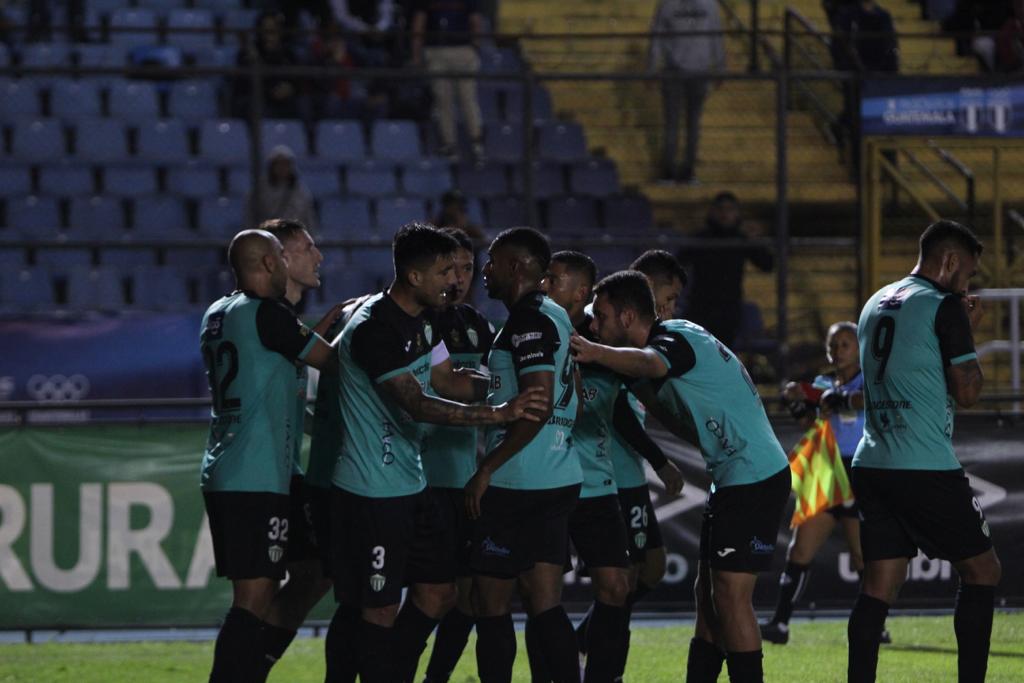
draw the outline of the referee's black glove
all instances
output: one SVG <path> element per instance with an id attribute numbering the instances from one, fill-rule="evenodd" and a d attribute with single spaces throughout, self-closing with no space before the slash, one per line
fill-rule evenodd
<path id="1" fill-rule="evenodd" d="M 837 389 L 829 389 L 824 392 L 820 399 L 820 405 L 833 413 L 842 412 L 852 411 L 851 398 L 850 394 Z"/>

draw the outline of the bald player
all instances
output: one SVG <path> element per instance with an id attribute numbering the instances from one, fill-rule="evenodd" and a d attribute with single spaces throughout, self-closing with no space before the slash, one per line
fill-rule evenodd
<path id="1" fill-rule="evenodd" d="M 233 585 L 233 600 L 217 638 L 210 682 L 259 681 L 266 677 L 265 654 L 271 647 L 267 617 L 285 572 L 290 527 L 289 488 L 293 463 L 293 442 L 301 429 L 295 410 L 296 363 L 303 363 L 324 371 L 336 371 L 336 356 L 325 339 L 305 326 L 281 300 L 287 293 L 288 273 L 281 242 L 265 230 L 245 230 L 234 237 L 227 251 L 238 289 L 213 303 L 202 318 L 200 345 L 212 396 L 211 426 L 201 469 L 201 485 L 212 537 L 217 575 L 227 577 Z"/>

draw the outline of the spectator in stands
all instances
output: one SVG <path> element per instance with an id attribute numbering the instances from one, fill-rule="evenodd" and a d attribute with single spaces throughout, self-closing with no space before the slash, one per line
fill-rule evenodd
<path id="1" fill-rule="evenodd" d="M 311 234 L 316 234 L 319 224 L 311 193 L 298 176 L 293 151 L 286 146 L 280 145 L 272 149 L 268 157 L 266 172 L 261 179 L 258 193 L 251 193 L 247 199 L 247 226 L 256 226 L 269 219 L 285 219 L 299 222 L 305 225 Z"/>
<path id="2" fill-rule="evenodd" d="M 876 72 L 897 72 L 899 68 L 899 55 L 897 38 L 891 14 L 872 0 L 861 0 L 860 2 L 847 4 L 837 10 L 834 23 L 833 58 L 837 69 Z"/>
<path id="3" fill-rule="evenodd" d="M 255 39 L 247 44 L 239 54 L 237 61 L 239 66 L 248 66 L 258 63 L 268 66 L 292 66 L 300 63 L 290 43 L 286 40 L 283 15 L 271 12 L 264 12 L 258 18 L 256 24 Z M 307 113 L 300 80 L 291 76 L 271 76 L 263 79 L 263 116 L 269 118 L 298 118 Z M 234 83 L 234 116 L 248 119 L 253 103 L 249 76 L 240 76 Z"/>
<path id="4" fill-rule="evenodd" d="M 998 70 L 1002 72 L 1011 72 L 1020 71 L 1024 66 L 1024 0 L 1014 0 L 1014 15 L 1005 21 L 996 38 L 996 65 Z"/>
<path id="5" fill-rule="evenodd" d="M 315 111 L 318 118 L 351 119 L 388 118 L 389 99 L 386 87 L 380 81 L 370 81 L 352 80 L 346 77 L 328 77 L 318 81 L 314 96 Z M 333 27 L 326 31 L 313 43 L 312 52 L 314 62 L 322 66 L 352 68 L 359 65 L 349 50 L 350 42 L 340 31 Z"/>
<path id="6" fill-rule="evenodd" d="M 725 70 L 725 49 L 721 33 L 711 34 L 699 32 L 720 32 L 722 28 L 715 0 L 660 0 L 650 28 L 652 34 L 649 50 L 649 66 L 651 73 L 662 73 L 663 118 L 664 132 L 662 157 L 659 180 L 665 182 L 695 183 L 695 167 L 697 162 L 700 118 L 710 85 L 710 80 L 698 78 L 685 80 L 676 80 L 683 74 Z M 682 166 L 675 165 L 680 119 L 685 111 L 687 132 Z M 698 33 L 698 35 L 657 35 L 666 33 Z"/>
<path id="7" fill-rule="evenodd" d="M 480 70 L 479 36 L 484 28 L 478 0 L 415 0 L 412 28 L 412 59 L 414 67 L 425 67 L 431 75 L 447 71 L 476 72 Z M 472 143 L 474 157 L 479 161 L 483 155 L 482 122 L 475 79 L 469 78 L 454 80 L 434 77 L 431 81 L 433 97 L 433 115 L 439 124 L 442 146 L 439 153 L 454 160 L 458 155 L 455 103 L 456 94 Z"/>
<path id="8" fill-rule="evenodd" d="M 475 243 L 486 238 L 480 226 L 472 223 L 467 211 L 467 199 L 460 190 L 452 190 L 443 194 L 440 203 L 440 211 L 433 222 L 437 227 L 459 229 L 466 233 Z"/>
<path id="9" fill-rule="evenodd" d="M 395 28 L 395 4 L 393 0 L 333 0 L 334 17 L 343 31 L 351 52 L 356 62 L 363 66 L 384 67 L 393 65 L 394 47 L 394 39 L 391 33 Z"/>
<path id="10" fill-rule="evenodd" d="M 993 70 L 996 66 L 996 54 L 995 39 L 992 34 L 1001 29 L 1008 19 L 1013 18 L 1013 10 L 1010 0 L 958 0 L 951 14 L 942 21 L 942 27 L 944 31 L 956 33 L 957 53 L 963 55 L 975 54 L 986 70 Z M 979 31 L 981 35 L 970 36 L 970 34 Z"/>
<path id="11" fill-rule="evenodd" d="M 748 260 L 761 270 L 767 272 L 773 268 L 773 255 L 763 248 L 747 244 L 748 240 L 756 235 L 760 226 L 743 220 L 738 199 L 732 192 L 722 192 L 714 197 L 706 221 L 706 227 L 694 236 L 716 242 L 706 246 L 684 247 L 678 254 L 679 263 L 690 268 L 690 290 L 686 318 L 703 326 L 729 347 L 734 343 L 740 328 L 742 309 L 744 268 Z M 722 244 L 722 240 L 728 240 L 729 244 Z"/>

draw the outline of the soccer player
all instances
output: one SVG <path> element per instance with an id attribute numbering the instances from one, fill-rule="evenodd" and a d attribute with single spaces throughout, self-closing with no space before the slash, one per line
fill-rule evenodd
<path id="1" fill-rule="evenodd" d="M 578 556 L 593 582 L 596 600 L 587 617 L 587 627 L 577 636 L 583 640 L 581 651 L 587 653 L 585 681 L 614 680 L 624 672 L 628 648 L 629 594 L 629 555 L 626 526 L 617 496 L 616 475 L 612 458 L 613 442 L 620 436 L 613 430 L 617 409 L 624 412 L 624 417 L 634 423 L 634 429 L 626 433 L 631 436 L 639 432 L 643 441 L 640 447 L 651 459 L 672 495 L 678 494 L 682 484 L 681 474 L 644 432 L 627 400 L 619 400 L 624 391 L 622 378 L 602 366 L 584 364 L 580 369 L 583 385 L 584 413 L 573 432 L 574 447 L 579 456 L 583 472 L 583 483 L 579 501 L 569 520 L 569 533 Z M 577 333 L 588 336 L 592 317 L 586 312 L 596 280 L 597 268 L 589 256 L 574 251 L 563 251 L 553 254 L 548 274 L 548 296 L 566 310 Z"/>
<path id="2" fill-rule="evenodd" d="M 426 672 L 425 683 L 446 683 L 463 652 L 474 623 L 473 611 L 470 598 L 471 576 L 469 569 L 469 550 L 472 543 L 470 521 L 466 513 L 463 488 L 476 470 L 478 435 L 474 427 L 441 427 L 432 428 L 425 439 L 423 465 L 429 489 L 446 524 L 454 530 L 452 553 L 456 561 L 457 602 L 440 623 Z M 495 333 L 494 327 L 480 312 L 465 302 L 474 277 L 474 254 L 472 242 L 462 229 L 443 227 L 443 231 L 453 236 L 459 245 L 455 255 L 455 283 L 448 306 L 436 315 L 437 332 L 449 352 L 452 366 L 457 370 L 479 370 L 490 349 Z"/>
<path id="3" fill-rule="evenodd" d="M 724 658 L 732 681 L 759 681 L 763 679 L 760 635 L 751 600 L 758 572 L 770 569 L 780 519 L 791 489 L 787 457 L 776 439 L 752 380 L 734 354 L 706 330 L 685 320 L 658 321 L 647 277 L 637 271 L 623 271 L 604 278 L 595 288 L 593 331 L 601 343 L 594 343 L 579 335 L 573 335 L 572 346 L 579 363 L 599 363 L 624 376 L 650 380 L 649 392 L 634 383 L 631 388 L 645 404 L 659 401 L 677 416 L 689 415 L 697 429 L 700 448 L 713 482 L 704 514 L 696 591 L 698 612 L 695 637 L 691 640 L 686 680 L 696 683 L 717 680 Z"/>
<path id="4" fill-rule="evenodd" d="M 549 671 L 555 683 L 580 680 L 573 628 L 561 603 L 562 575 L 568 552 L 568 518 L 576 503 L 583 477 L 578 457 L 573 451 L 572 431 L 577 417 L 578 400 L 575 365 L 568 349 L 572 328 L 566 311 L 540 291 L 552 255 L 546 237 L 531 228 L 514 228 L 500 233 L 489 246 L 489 259 L 482 272 L 489 296 L 505 303 L 510 315 L 493 344 L 487 362 L 491 375 L 490 403 L 502 402 L 526 387 L 540 388 L 551 399 L 541 422 L 519 421 L 486 431 L 486 454 L 466 487 L 466 504 L 470 515 L 476 522 L 471 560 L 476 615 L 478 672 L 482 683 L 510 682 L 516 647 L 511 612 L 511 598 L 519 580 L 529 620 L 527 627 L 536 632 Z"/>
<path id="5" fill-rule="evenodd" d="M 542 419 L 549 402 L 542 392 L 528 390 L 499 405 L 468 405 L 431 395 L 461 394 L 482 399 L 486 391 L 468 375 L 463 383 L 450 369 L 450 360 L 437 355 L 444 352 L 430 310 L 443 307 L 454 280 L 454 256 L 459 244 L 450 236 L 433 227 L 414 223 L 401 228 L 392 241 L 396 278 L 389 288 L 365 301 L 342 330 L 339 347 L 342 368 L 339 397 L 344 426 L 341 456 L 334 471 L 331 507 L 332 567 L 336 596 L 343 609 L 359 608 L 361 617 L 353 633 L 327 635 L 333 644 L 355 639 L 360 679 L 365 683 L 393 683 L 410 677 L 428 636 L 454 602 L 454 571 L 448 534 L 433 498 L 427 493 L 420 455 L 423 423 L 470 426 Z M 409 585 L 409 595 L 399 613 L 403 587 Z M 337 618 L 330 627 L 336 631 L 348 622 Z"/>
<path id="6" fill-rule="evenodd" d="M 233 581 L 233 600 L 217 638 L 210 681 L 262 681 L 269 669 L 264 654 L 272 649 L 278 627 L 267 623 L 280 581 L 284 578 L 290 527 L 289 487 L 292 473 L 294 440 L 301 429 L 296 412 L 296 362 L 330 371 L 337 367 L 336 355 L 324 339 L 304 325 L 281 300 L 287 293 L 288 272 L 281 244 L 270 232 L 249 229 L 234 236 L 227 253 L 237 284 L 237 291 L 212 303 L 202 319 L 200 345 L 213 399 L 210 432 L 201 470 L 201 484 L 213 542 L 217 574 Z"/>
<path id="7" fill-rule="evenodd" d="M 864 432 L 853 461 L 853 486 L 861 512 L 861 541 L 865 567 L 861 590 L 848 624 L 849 653 L 848 680 L 854 683 L 875 680 L 880 634 L 890 606 L 905 579 L 909 559 L 921 550 L 929 556 L 950 560 L 960 577 L 954 617 L 960 682 L 985 680 L 993 616 L 994 592 L 1002 571 L 992 544 L 988 523 L 952 447 L 954 404 L 967 407 L 979 400 L 983 379 L 972 336 L 983 315 L 979 299 L 966 294 L 969 282 L 976 272 L 983 246 L 968 227 L 944 219 L 930 225 L 920 237 L 919 260 L 910 275 L 877 291 L 864 306 L 858 324 L 866 413 Z"/>
<path id="8" fill-rule="evenodd" d="M 656 314 L 660 320 L 669 320 L 674 318 L 682 292 L 687 280 L 685 271 L 674 255 L 664 250 L 651 249 L 641 254 L 627 269 L 642 272 L 649 281 L 655 300 Z"/>

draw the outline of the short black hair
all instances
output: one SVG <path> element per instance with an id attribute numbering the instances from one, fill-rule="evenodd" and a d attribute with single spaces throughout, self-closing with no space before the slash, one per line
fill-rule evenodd
<path id="1" fill-rule="evenodd" d="M 919 254 L 922 261 L 927 261 L 938 252 L 942 245 L 952 243 L 975 256 L 982 254 L 983 246 L 977 236 L 969 227 L 951 220 L 944 219 L 935 222 L 928 226 L 922 234 L 919 243 L 920 250 Z"/>
<path id="2" fill-rule="evenodd" d="M 658 284 L 669 283 L 674 278 L 678 278 L 684 287 L 688 281 L 685 271 L 675 256 L 666 250 L 651 249 L 643 253 L 630 265 L 628 269 L 638 271 L 646 275 L 653 282 Z"/>
<path id="3" fill-rule="evenodd" d="M 474 250 L 472 242 L 467 233 L 463 230 L 459 228 L 443 227 L 441 230 L 455 239 L 458 243 L 459 247 L 468 251 L 472 254 Z"/>
<path id="4" fill-rule="evenodd" d="M 591 257 L 581 252 L 570 250 L 565 250 L 554 253 L 551 257 L 551 262 L 563 263 L 572 272 L 578 273 L 586 276 L 588 280 L 588 285 L 592 287 L 597 280 L 597 269 L 596 265 Z"/>
<path id="5" fill-rule="evenodd" d="M 740 203 L 736 195 L 730 191 L 722 191 L 715 195 L 712 200 L 712 205 L 716 205 L 727 202 L 738 204 Z"/>
<path id="6" fill-rule="evenodd" d="M 393 255 L 396 277 L 403 278 L 412 270 L 422 270 L 432 265 L 438 257 L 453 254 L 460 246 L 454 237 L 431 225 L 419 222 L 405 224 L 393 237 Z"/>
<path id="7" fill-rule="evenodd" d="M 490 245 L 491 251 L 507 246 L 512 246 L 524 249 L 531 256 L 537 260 L 542 271 L 547 271 L 550 265 L 551 255 L 550 246 L 546 237 L 535 229 L 527 227 L 516 227 L 505 230 L 497 235 Z"/>
<path id="8" fill-rule="evenodd" d="M 652 319 L 656 318 L 655 307 L 655 299 L 646 275 L 636 270 L 624 270 L 612 274 L 602 279 L 594 288 L 595 296 L 605 294 L 616 312 L 620 313 L 624 308 L 632 308 L 641 318 Z"/>
<path id="9" fill-rule="evenodd" d="M 297 237 L 303 232 L 307 231 L 306 226 L 299 221 L 289 219 L 276 218 L 263 221 L 257 228 L 263 230 L 272 234 L 283 244 L 292 238 Z"/>

